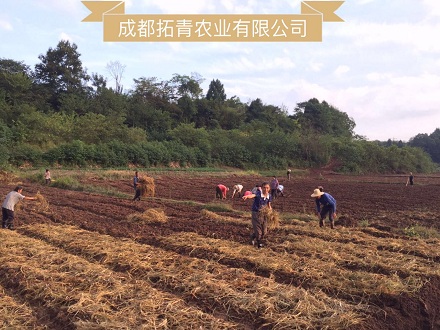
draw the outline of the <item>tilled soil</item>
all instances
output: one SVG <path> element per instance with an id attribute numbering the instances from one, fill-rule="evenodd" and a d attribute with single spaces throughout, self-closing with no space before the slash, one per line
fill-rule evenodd
<path id="1" fill-rule="evenodd" d="M 16 225 L 53 222 L 73 225 L 88 230 L 123 238 L 131 238 L 137 241 L 167 248 L 161 244 L 158 238 L 180 232 L 193 232 L 207 237 L 223 239 L 248 244 L 250 231 L 249 227 L 227 222 L 220 224 L 203 216 L 201 203 L 208 204 L 218 203 L 230 206 L 235 211 L 233 217 L 250 223 L 251 201 L 244 201 L 239 198 L 230 199 L 233 184 L 241 183 L 247 191 L 256 185 L 271 179 L 257 176 L 241 176 L 221 177 L 175 174 L 166 174 L 154 175 L 156 192 L 155 198 L 144 198 L 140 201 L 133 201 L 129 198 L 117 198 L 82 192 L 69 191 L 37 184 L 26 183 L 24 194 L 34 195 L 38 190 L 50 203 L 50 212 L 44 213 L 32 212 L 32 202 L 26 202 L 22 210 L 17 212 Z M 364 227 L 367 234 L 369 228 L 376 229 L 370 234 L 385 237 L 399 237 L 399 230 L 413 226 L 421 226 L 440 230 L 440 199 L 437 194 L 440 187 L 440 177 L 418 177 L 414 186 L 405 186 L 406 178 L 399 176 L 386 176 L 356 177 L 328 174 L 324 176 L 294 177 L 289 181 L 280 178 L 280 183 L 284 185 L 284 197 L 277 197 L 273 204 L 274 209 L 283 214 L 310 214 L 311 221 L 316 221 L 314 199 L 309 196 L 319 184 L 337 200 L 337 230 L 343 226 Z M 377 315 L 364 329 L 435 329 L 439 324 L 440 305 L 436 300 L 440 291 L 440 281 L 437 277 L 421 290 L 419 299 L 407 296 L 385 299 L 382 307 L 387 315 Z M 162 208 L 169 219 L 168 223 L 152 225 L 138 224 L 127 221 L 127 216 L 135 212 L 142 212 L 150 208 Z M 130 196 L 134 193 L 130 182 L 98 180 L 86 183 L 106 187 L 111 187 Z M 215 200 L 215 188 L 220 182 L 231 188 L 226 200 Z M 239 261 L 223 260 L 224 264 L 233 267 L 240 267 L 253 271 L 262 276 L 269 276 Z M 271 233 L 270 241 L 273 245 L 282 240 L 283 233 L 276 230 Z M 13 187 L 0 183 L 0 191 L 4 196 Z M 289 282 L 288 274 L 278 274 L 278 280 L 285 283 Z M 186 254 L 190 253 L 183 248 L 179 253 Z M 331 231 L 328 227 L 323 230 Z"/>

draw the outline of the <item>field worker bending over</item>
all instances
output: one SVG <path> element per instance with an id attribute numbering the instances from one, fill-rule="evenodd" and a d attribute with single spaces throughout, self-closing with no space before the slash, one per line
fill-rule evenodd
<path id="1" fill-rule="evenodd" d="M 8 193 L 2 205 L 2 228 L 6 228 L 12 230 L 14 230 L 13 222 L 14 218 L 14 209 L 16 204 L 22 200 L 26 199 L 27 200 L 36 200 L 36 197 L 27 197 L 21 194 L 23 189 L 23 186 L 17 185 L 14 190 Z"/>
<path id="2" fill-rule="evenodd" d="M 232 197 L 233 199 L 236 193 L 237 193 L 237 196 L 240 197 L 241 197 L 243 188 L 243 185 L 239 184 L 237 184 L 233 186 L 233 190 Z"/>
<path id="3" fill-rule="evenodd" d="M 320 220 L 319 223 L 320 227 L 324 227 L 324 220 L 327 214 L 329 214 L 329 218 L 331 229 L 334 229 L 334 220 L 336 216 L 336 201 L 330 194 L 320 191 L 320 189 L 315 189 L 311 197 L 315 198 L 317 214 L 318 214 Z M 322 209 L 320 208 L 322 204 Z"/>
<path id="4" fill-rule="evenodd" d="M 229 192 L 229 188 L 222 184 L 218 184 L 216 188 L 216 198 L 222 199 L 226 199 L 226 196 L 228 190 Z"/>
<path id="5" fill-rule="evenodd" d="M 284 197 L 284 192 L 283 194 L 284 188 L 284 186 L 280 184 L 279 185 L 277 189 L 277 195 L 283 197 Z"/>
<path id="6" fill-rule="evenodd" d="M 261 190 L 257 189 L 255 194 L 246 195 L 241 198 L 244 200 L 254 198 L 254 202 L 252 206 L 252 219 L 253 233 L 251 236 L 252 241 L 252 245 L 258 244 L 257 245 L 258 248 L 264 247 L 262 241 L 265 237 L 267 233 L 267 217 L 261 216 L 260 211 L 266 207 L 272 209 L 271 202 L 272 204 L 272 195 L 269 193 L 270 189 L 270 184 L 266 182 L 261 185 Z"/>

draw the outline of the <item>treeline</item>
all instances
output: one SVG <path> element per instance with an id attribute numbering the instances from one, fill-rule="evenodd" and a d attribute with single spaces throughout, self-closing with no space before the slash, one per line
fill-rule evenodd
<path id="1" fill-rule="evenodd" d="M 174 164 L 193 167 L 222 166 L 251 168 L 321 167 L 331 163 L 334 170 L 359 173 L 368 172 L 430 172 L 436 168 L 428 154 L 416 143 L 421 138 L 414 138 L 410 143 L 399 146 L 367 141 L 354 133 L 355 123 L 348 115 L 326 102 L 312 99 L 298 104 L 291 115 L 282 107 L 265 104 L 259 98 L 244 104 L 237 96 L 228 98 L 221 82 L 217 79 L 211 80 L 207 94 L 203 93 L 201 86 L 203 79 L 199 74 L 184 75 L 174 74 L 170 80 L 161 80 L 155 77 L 140 77 L 133 80 L 133 88 L 124 92 L 121 82 L 124 66 L 118 62 L 110 62 L 106 69 L 116 85 L 110 87 L 106 78 L 96 73 L 88 74 L 82 65 L 76 45 L 61 40 L 56 47 L 39 56 L 40 62 L 32 69 L 24 63 L 10 59 L 0 59 L 0 165 L 20 166 L 26 163 L 33 165 L 97 165 L 105 167 L 122 167 L 131 164 L 139 166 L 167 166 Z"/>

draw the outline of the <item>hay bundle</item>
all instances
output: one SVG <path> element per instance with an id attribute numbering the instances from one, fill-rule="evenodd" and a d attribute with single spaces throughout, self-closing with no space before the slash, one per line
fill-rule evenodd
<path id="1" fill-rule="evenodd" d="M 139 179 L 138 186 L 142 197 L 154 197 L 155 195 L 155 188 L 154 179 L 150 177 L 142 177 Z"/>
<path id="2" fill-rule="evenodd" d="M 268 227 L 268 229 L 273 229 L 278 228 L 280 224 L 279 219 L 279 214 L 278 212 L 268 208 L 269 207 L 263 207 L 260 211 L 260 216 L 266 219 Z"/>
<path id="3" fill-rule="evenodd" d="M 36 211 L 39 212 L 45 212 L 49 211 L 49 204 L 45 197 L 38 191 L 36 195 L 35 194 L 36 202 Z"/>
<path id="4" fill-rule="evenodd" d="M 127 220 L 132 222 L 136 222 L 145 224 L 154 223 L 165 223 L 169 220 L 168 219 L 163 210 L 151 208 L 147 210 L 142 213 L 134 213 L 127 216 Z"/>
<path id="5" fill-rule="evenodd" d="M 204 208 L 201 212 L 202 215 L 207 217 L 211 219 L 217 220 L 221 220 L 223 217 L 219 215 L 214 212 L 213 212 L 205 209 Z"/>

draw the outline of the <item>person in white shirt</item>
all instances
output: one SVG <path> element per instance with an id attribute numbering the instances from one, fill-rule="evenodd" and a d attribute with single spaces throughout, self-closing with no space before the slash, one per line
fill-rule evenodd
<path id="1" fill-rule="evenodd" d="M 241 197 L 242 195 L 243 185 L 239 184 L 237 184 L 233 186 L 233 190 L 232 197 L 233 199 L 236 193 L 238 197 Z"/>
<path id="2" fill-rule="evenodd" d="M 283 194 L 284 186 L 280 184 L 279 183 L 277 190 L 277 195 L 283 197 L 284 197 L 284 192 Z"/>
<path id="3" fill-rule="evenodd" d="M 17 185 L 14 190 L 8 193 L 2 205 L 2 228 L 14 230 L 13 222 L 14 218 L 14 213 L 15 205 L 22 200 L 26 199 L 27 200 L 36 200 L 36 197 L 27 197 L 22 194 L 23 186 Z"/>
<path id="4" fill-rule="evenodd" d="M 46 169 L 44 176 L 45 180 L 45 182 L 47 185 L 51 183 L 51 174 L 49 169 Z"/>

